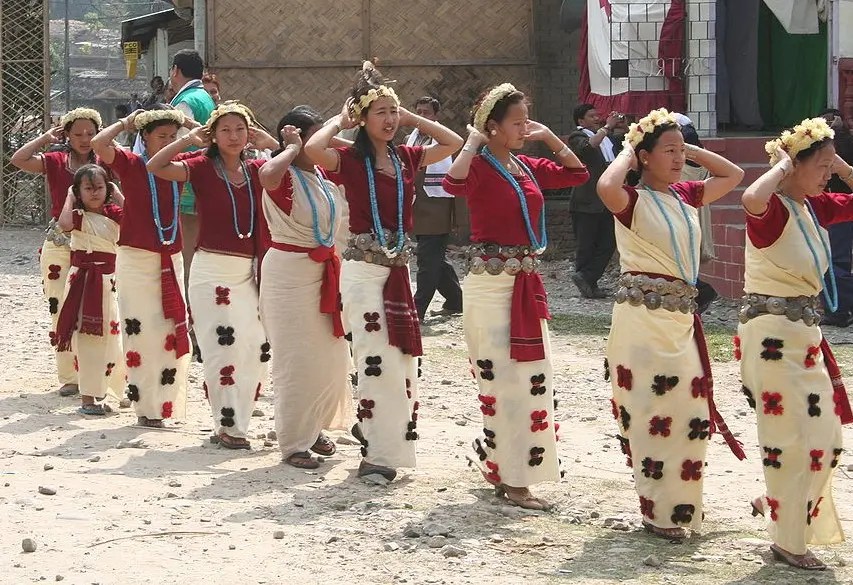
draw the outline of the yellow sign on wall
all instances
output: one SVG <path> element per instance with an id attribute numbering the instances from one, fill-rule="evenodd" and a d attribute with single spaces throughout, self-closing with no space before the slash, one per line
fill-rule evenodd
<path id="1" fill-rule="evenodd" d="M 126 64 L 126 69 L 128 78 L 131 79 L 135 78 L 136 74 L 137 63 L 140 55 L 140 49 L 139 42 L 135 41 L 130 41 L 123 43 L 123 51 Z"/>

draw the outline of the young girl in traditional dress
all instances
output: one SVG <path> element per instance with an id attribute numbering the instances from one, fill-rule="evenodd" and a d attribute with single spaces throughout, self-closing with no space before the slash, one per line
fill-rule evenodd
<path id="1" fill-rule="evenodd" d="M 147 160 L 176 138 L 178 130 L 185 122 L 183 113 L 167 106 L 157 105 L 151 110 L 134 112 L 100 132 L 91 142 L 98 157 L 120 178 L 126 199 L 116 264 L 121 322 L 114 324 L 122 333 L 127 369 L 127 396 L 133 405 L 140 426 L 161 428 L 167 418 L 183 418 L 185 414 L 190 345 L 187 329 L 182 250 L 182 236 L 179 220 L 179 199 L 183 185 L 152 176 L 145 167 Z M 113 141 L 118 133 L 133 127 L 139 132 L 145 149 L 141 156 L 116 146 Z M 196 156 L 197 152 L 180 154 L 177 158 Z"/>
<path id="2" fill-rule="evenodd" d="M 818 324 L 819 295 L 822 289 L 826 310 L 835 311 L 838 300 L 831 269 L 832 264 L 827 225 L 853 220 L 853 195 L 824 192 L 833 173 L 853 187 L 853 169 L 834 152 L 833 133 L 823 118 L 806 120 L 767 145 L 772 167 L 743 193 L 747 232 L 744 305 L 741 309 L 735 352 L 741 356 L 742 389 L 757 415 L 759 447 L 764 466 L 766 494 L 753 502 L 754 513 L 767 516 L 774 557 L 798 568 L 823 570 L 827 567 L 808 548 L 807 544 L 834 544 L 845 538 L 832 497 L 832 480 L 842 449 L 842 424 L 853 420 L 838 366 Z M 824 273 L 830 268 L 830 289 L 825 288 Z"/>
<path id="3" fill-rule="evenodd" d="M 264 189 L 263 208 L 272 238 L 272 247 L 264 257 L 260 297 L 261 316 L 276 356 L 271 367 L 275 394 L 275 420 L 279 447 L 285 462 L 296 467 L 311 469 L 320 466 L 310 451 L 326 457 L 335 453 L 336 446 L 322 431 L 326 429 L 345 429 L 351 415 L 350 357 L 341 317 L 339 253 L 335 245 L 346 203 L 337 186 L 326 179 L 302 150 L 302 143 L 322 126 L 323 118 L 309 106 L 299 106 L 284 116 L 279 125 L 282 151 L 260 169 L 259 176 Z"/>
<path id="4" fill-rule="evenodd" d="M 57 346 L 59 351 L 67 351 L 73 346 L 75 350 L 82 405 L 78 412 L 88 415 L 105 415 L 103 405 L 98 403 L 109 393 L 118 398 L 124 382 L 124 364 L 122 358 L 121 338 L 115 328 L 118 321 L 118 309 L 114 283 L 116 248 L 123 209 L 113 202 L 122 200 L 115 186 L 109 182 L 107 172 L 99 165 L 89 164 L 79 168 L 75 174 L 73 183 L 59 217 L 58 226 L 64 231 L 71 231 L 71 264 L 65 292 L 65 299 L 57 323 Z"/>
<path id="5" fill-rule="evenodd" d="M 345 329 L 352 334 L 353 355 L 359 372 L 358 421 L 352 432 L 363 444 L 359 475 L 380 474 L 391 481 L 396 475 L 396 467 L 415 467 L 415 442 L 419 403 L 417 395 L 418 360 L 422 352 L 417 312 L 412 298 L 408 268 L 412 245 L 405 232 L 411 229 L 415 171 L 419 168 L 446 158 L 461 147 L 462 139 L 452 131 L 400 107 L 398 98 L 371 63 L 366 62 L 348 101 L 341 113 L 310 138 L 304 147 L 308 155 L 316 164 L 329 171 L 332 180 L 343 186 L 350 210 L 349 224 L 352 235 L 343 257 L 341 284 Z M 426 148 L 393 145 L 393 139 L 400 125 L 415 127 L 438 142 Z M 358 125 L 355 143 L 350 147 L 331 148 L 330 141 L 339 131 Z"/>
<path id="6" fill-rule="evenodd" d="M 700 529 L 703 520 L 702 491 L 707 439 L 718 428 L 740 459 L 744 455 L 714 407 L 710 366 L 700 319 L 695 315 L 700 246 L 700 231 L 697 208 L 717 200 L 738 185 L 744 172 L 721 156 L 687 144 L 673 115 L 661 108 L 631 125 L 622 152 L 601 176 L 596 190 L 607 208 L 614 214 L 617 244 L 622 269 L 607 350 L 607 360 L 613 390 L 612 409 L 620 430 L 619 441 L 634 475 L 644 525 L 648 531 L 668 539 L 681 539 Z M 685 160 L 693 160 L 710 171 L 711 178 L 700 182 L 679 182 Z M 637 168 L 641 179 L 636 188 L 625 185 L 627 171 Z"/>
<path id="7" fill-rule="evenodd" d="M 446 192 L 467 198 L 471 219 L 470 273 L 464 282 L 463 317 L 468 353 L 479 388 L 479 399 L 484 423 L 483 436 L 474 441 L 474 454 L 470 457 L 499 495 L 524 508 L 547 510 L 548 503 L 532 495 L 528 486 L 544 481 L 559 481 L 560 473 L 556 449 L 557 427 L 553 419 L 554 396 L 547 323 L 549 317 L 545 289 L 537 269 L 540 255 L 547 248 L 543 189 L 558 189 L 583 184 L 590 174 L 569 148 L 547 127 L 529 119 L 525 95 L 507 82 L 488 90 L 474 107 L 473 124 L 466 144 L 443 181 Z M 543 141 L 560 162 L 515 154 L 511 151 L 523 148 L 526 141 Z"/>
<path id="8" fill-rule="evenodd" d="M 190 182 L 196 195 L 200 226 L 198 247 L 193 259 L 189 281 L 189 296 L 194 328 L 204 359 L 205 393 L 210 403 L 219 444 L 229 449 L 249 449 L 248 426 L 271 357 L 270 350 L 259 315 L 258 292 L 253 265 L 254 258 L 262 256 L 265 226 L 260 209 L 262 193 L 257 170 L 267 161 L 261 160 L 244 161 L 243 152 L 250 140 L 259 148 L 277 147 L 277 142 L 262 131 L 251 126 L 252 114 L 246 107 L 236 102 L 225 102 L 216 108 L 207 123 L 161 149 L 147 164 L 148 170 L 167 181 Z M 173 162 L 174 157 L 190 145 L 209 146 L 204 155 Z"/>
<path id="9" fill-rule="evenodd" d="M 96 162 L 90 143 L 101 126 L 101 117 L 97 111 L 87 108 L 77 108 L 64 115 L 59 124 L 17 150 L 10 159 L 11 164 L 24 171 L 45 175 L 50 196 L 50 221 L 46 239 L 41 248 L 40 261 L 44 294 L 48 301 L 52 324 L 50 335 L 51 346 L 56 347 L 56 324 L 63 300 L 71 253 L 67 236 L 57 227 L 57 222 L 77 170 L 83 165 Z M 67 351 L 56 351 L 57 372 L 61 386 L 59 393 L 63 396 L 70 396 L 78 393 L 78 375 L 74 367 L 75 356 L 72 348 Z M 52 144 L 64 144 L 66 148 L 39 153 L 40 150 Z"/>

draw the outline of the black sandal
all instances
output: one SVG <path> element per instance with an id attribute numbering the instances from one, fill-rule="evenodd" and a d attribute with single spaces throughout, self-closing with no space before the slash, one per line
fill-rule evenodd
<path id="1" fill-rule="evenodd" d="M 384 466 L 371 464 L 362 459 L 358 469 L 358 477 L 363 477 L 376 474 L 380 475 L 389 481 L 389 482 L 394 480 L 397 474 L 396 470 L 392 468 Z"/>
<path id="2" fill-rule="evenodd" d="M 144 416 L 139 416 L 137 420 L 137 425 L 148 428 L 162 429 L 165 425 L 161 419 L 151 419 Z"/>
<path id="3" fill-rule="evenodd" d="M 225 433 L 218 433 L 219 445 L 225 448 L 233 450 L 250 450 L 251 448 L 250 443 L 245 439 L 233 437 Z"/>

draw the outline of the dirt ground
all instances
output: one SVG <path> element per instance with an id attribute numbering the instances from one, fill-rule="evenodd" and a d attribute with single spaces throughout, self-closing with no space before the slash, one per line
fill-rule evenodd
<path id="1" fill-rule="evenodd" d="M 754 416 L 740 394 L 736 362 L 714 363 L 717 402 L 733 431 L 745 443 L 750 459 L 739 463 L 716 436 L 710 446 L 705 484 L 706 522 L 702 535 L 680 545 L 652 538 L 639 529 L 640 516 L 630 474 L 619 450 L 609 404 L 609 385 L 602 378 L 603 335 L 579 335 L 561 330 L 553 332 L 555 385 L 560 402 L 561 454 L 567 473 L 562 483 L 540 485 L 535 491 L 556 504 L 552 513 L 527 512 L 498 501 L 463 456 L 481 424 L 474 383 L 469 375 L 460 320 L 428 320 L 430 335 L 425 339 L 418 466 L 387 487 L 369 485 L 355 477 L 359 449 L 341 436 L 338 453 L 313 473 L 283 465 L 274 441 L 254 440 L 252 452 L 225 451 L 208 442 L 212 422 L 201 388 L 201 366 L 192 364 L 188 420 L 163 431 L 136 429 L 131 411 L 116 408 L 116 413 L 99 420 L 76 415 L 77 400 L 58 397 L 47 333 L 49 316 L 42 300 L 37 263 L 41 234 L 38 230 L 0 229 L 0 558 L 4 559 L 0 583 L 18 584 L 56 580 L 74 584 L 253 583 L 670 583 L 674 584 L 853 583 L 853 545 L 815 549 L 831 566 L 825 574 L 796 571 L 772 561 L 762 522 L 751 517 L 748 501 L 762 491 L 761 463 L 757 453 Z M 581 316 L 609 314 L 609 302 L 580 300 L 568 277 L 569 263 L 550 263 L 545 270 L 554 313 Z M 834 493 L 845 528 L 853 530 L 853 483 L 845 463 L 837 468 Z M 253 421 L 253 438 L 274 429 L 272 396 L 268 390 Z M 715 305 L 708 320 L 731 325 L 733 304 Z M 22 539 L 33 539 L 36 552 L 22 552 Z M 844 343 L 850 335 L 835 329 L 829 338 Z M 53 488 L 56 495 L 41 495 L 39 487 Z M 845 430 L 847 445 L 853 444 L 850 428 Z"/>

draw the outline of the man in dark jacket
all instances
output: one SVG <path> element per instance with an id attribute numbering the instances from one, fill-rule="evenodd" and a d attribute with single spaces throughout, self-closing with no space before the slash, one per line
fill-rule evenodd
<path id="1" fill-rule="evenodd" d="M 575 272 L 570 276 L 583 297 L 590 298 L 603 298 L 607 295 L 599 289 L 598 283 L 616 248 L 612 214 L 604 206 L 596 192 L 597 182 L 615 156 L 614 144 L 610 136 L 622 118 L 616 113 L 611 113 L 604 122 L 592 104 L 579 104 L 573 114 L 577 129 L 568 137 L 568 145 L 589 170 L 590 177 L 587 182 L 573 189 L 570 207 L 576 244 Z"/>

